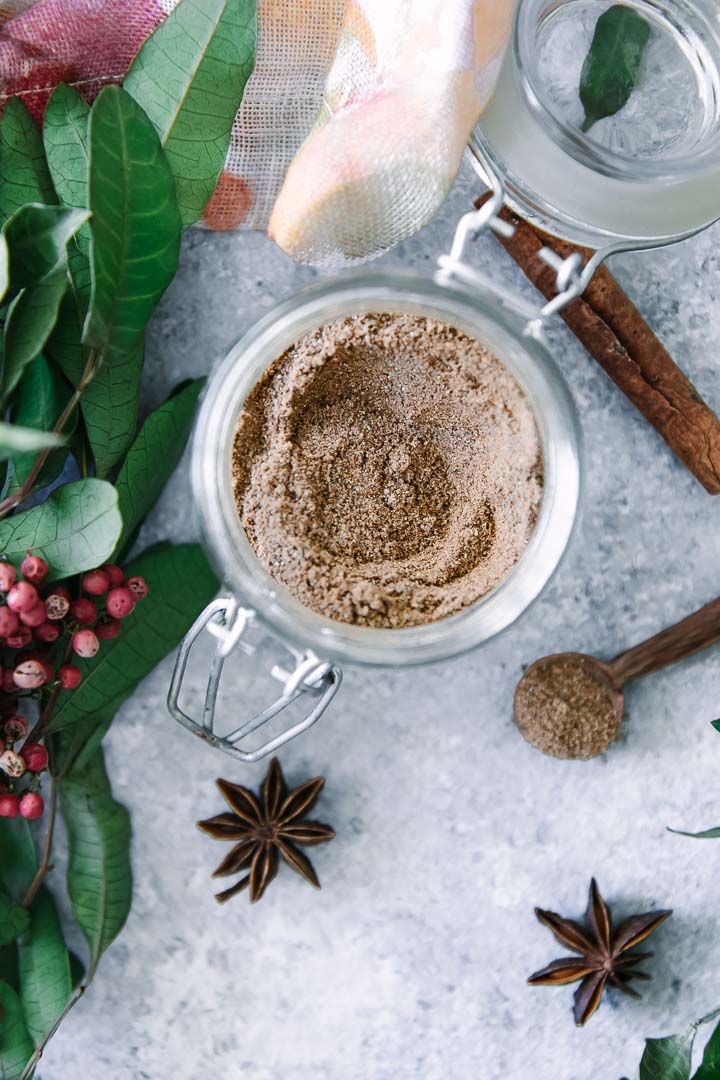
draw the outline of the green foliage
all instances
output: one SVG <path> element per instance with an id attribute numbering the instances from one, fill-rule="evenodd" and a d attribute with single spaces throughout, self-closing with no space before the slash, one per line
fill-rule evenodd
<path id="1" fill-rule="evenodd" d="M 10 279 L 14 289 L 32 285 L 63 264 L 68 242 L 88 219 L 87 211 L 31 204 L 21 207 L 6 223 L 3 232 L 10 249 Z"/>
<path id="2" fill-rule="evenodd" d="M 0 892 L 0 946 L 9 944 L 17 939 L 27 929 L 29 922 L 28 914 L 22 906 L 12 902 L 5 893 Z"/>
<path id="3" fill-rule="evenodd" d="M 37 506 L 0 521 L 0 551 L 5 559 L 19 567 L 28 549 L 44 555 L 51 567 L 50 578 L 57 579 L 84 572 L 105 562 L 113 552 L 122 529 L 122 522 L 118 508 L 118 497 L 115 488 L 106 481 L 90 478 L 64 485 L 54 491 L 46 501 Z"/>
<path id="4" fill-rule="evenodd" d="M 98 97 L 90 113 L 88 202 L 91 213 L 93 290 L 84 335 L 85 344 L 105 350 L 111 356 L 128 354 L 139 344 L 149 318 L 177 268 L 181 227 L 172 174 L 153 126 L 140 106 L 121 87 L 107 86 Z"/>
<path id="5" fill-rule="evenodd" d="M 7 398 L 16 388 L 27 366 L 43 350 L 57 319 L 61 300 L 67 286 L 67 275 L 65 267 L 60 267 L 40 280 L 34 287 L 21 290 L 10 306 L 4 328 L 4 359 L 2 385 L 2 395 Z"/>
<path id="6" fill-rule="evenodd" d="M 28 822 L 23 819 L 14 819 L 0 818 L 0 879 L 10 896 L 18 902 L 23 899 L 34 877 L 37 865 L 34 847 Z"/>
<path id="7" fill-rule="evenodd" d="M 186 384 L 171 395 L 165 403 L 148 417 L 131 447 L 116 479 L 123 529 L 117 548 L 122 548 L 155 503 L 167 481 L 178 463 L 187 444 L 198 398 L 206 380 L 199 379 Z"/>
<path id="8" fill-rule="evenodd" d="M 29 931 L 21 940 L 18 948 L 20 989 L 20 995 L 28 1031 L 37 1044 L 51 1029 L 64 1009 L 72 991 L 69 956 L 64 940 L 55 904 L 47 888 L 41 887 L 31 904 Z"/>
<path id="9" fill-rule="evenodd" d="M 645 1039 L 645 1048 L 639 1066 L 639 1080 L 691 1080 L 693 1049 L 696 1036 L 700 1027 L 717 1019 L 720 1010 L 715 1010 L 691 1025 L 679 1034 L 657 1038 Z M 720 1025 L 718 1025 L 707 1044 L 701 1065 L 697 1072 L 692 1076 L 692 1080 L 720 1080 Z"/>
<path id="10" fill-rule="evenodd" d="M 128 811 L 114 800 L 105 769 L 103 751 L 99 750 L 83 769 L 71 771 L 59 784 L 60 803 L 69 838 L 69 853 L 67 884 L 74 915 L 86 939 L 90 954 L 90 965 L 88 978 L 92 976 L 103 953 L 115 938 L 124 924 L 130 908 L 132 881 L 129 858 L 130 826 Z"/>
<path id="11" fill-rule="evenodd" d="M 88 139 L 89 105 L 75 89 L 60 83 L 51 96 L 44 114 L 43 137 L 49 167 L 56 193 L 61 204 L 65 206 L 84 209 L 87 205 L 88 163 Z M 90 266 L 89 262 L 90 228 L 86 222 L 79 230 L 68 246 L 68 258 L 80 322 L 84 321 L 91 290 Z"/>
<path id="12" fill-rule="evenodd" d="M 633 9 L 623 4 L 618 4 L 606 10 L 598 19 L 592 42 L 581 73 L 580 96 L 585 112 L 582 130 L 587 131 L 599 120 L 617 113 L 626 105 L 638 81 L 643 54 L 651 34 L 651 24 Z"/>
<path id="13" fill-rule="evenodd" d="M 52 579 L 71 577 L 99 565 L 128 544 L 159 495 L 186 445 L 202 380 L 184 384 L 135 433 L 146 324 L 176 270 L 182 224 L 199 218 L 221 169 L 255 50 L 255 0 L 183 0 L 146 47 L 129 80 L 139 101 L 115 85 L 102 91 L 91 108 L 70 86 L 57 87 L 47 107 L 42 135 L 19 100 L 10 99 L 0 120 L 0 212 L 1 388 L 6 408 L 0 426 L 0 461 L 12 461 L 0 508 L 0 555 L 19 565 L 28 548 L 46 557 Z M 69 843 L 67 885 L 73 912 L 90 948 L 88 971 L 67 949 L 52 896 L 43 885 L 27 821 L 0 819 L 0 1079 L 14 1080 L 31 1071 L 56 1024 L 94 974 L 102 954 L 122 927 L 131 903 L 128 812 L 112 797 L 100 744 L 116 712 L 140 682 L 177 644 L 218 587 L 200 546 L 164 544 L 147 552 L 126 570 L 146 577 L 153 598 L 124 621 L 121 636 L 105 643 L 97 657 L 84 663 L 84 681 L 76 691 L 42 697 L 53 711 L 46 739 Z M 71 450 L 84 478 L 58 487 L 43 502 L 24 510 L 25 498 L 58 478 Z M 116 486 L 105 480 L 122 461 Z M 60 433 L 59 420 L 79 401 Z"/>
<path id="14" fill-rule="evenodd" d="M 52 435 L 52 430 L 69 400 L 70 394 L 68 387 L 55 368 L 43 355 L 38 355 L 29 364 L 14 399 L 12 414 L 13 423 L 21 426 L 9 429 L 8 443 L 4 443 L 2 428 L 0 428 L 0 446 L 9 445 L 12 439 L 16 444 L 12 449 L 13 469 L 10 490 L 15 491 L 27 478 L 33 466 L 37 451 L 45 447 L 62 446 L 66 441 L 66 436 Z M 67 456 L 67 449 L 62 449 L 49 457 L 38 479 L 37 487 L 43 486 L 53 481 L 61 472 Z M 72 416 L 66 433 L 76 425 L 76 416 Z"/>
<path id="15" fill-rule="evenodd" d="M 0 122 L 0 221 L 4 222 L 19 208 L 28 203 L 52 203 L 56 201 L 39 131 L 28 111 L 17 97 L 11 97 L 6 103 Z"/>
<path id="16" fill-rule="evenodd" d="M 183 226 L 188 226 L 199 220 L 218 180 L 230 143 L 233 123 L 254 65 L 256 38 L 256 0 L 182 0 L 144 44 L 126 75 L 124 86 L 143 108 L 155 126 L 174 176 Z"/>
<path id="17" fill-rule="evenodd" d="M 0 1080 L 20 1080 L 26 1063 L 34 1051 L 34 1046 L 26 1025 L 21 1004 L 15 991 L 6 983 L 0 982 Z"/>

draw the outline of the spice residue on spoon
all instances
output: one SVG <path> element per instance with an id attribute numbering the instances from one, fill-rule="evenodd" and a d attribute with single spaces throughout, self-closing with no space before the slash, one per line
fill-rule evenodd
<path id="1" fill-rule="evenodd" d="M 558 758 L 587 760 L 607 750 L 609 744 L 618 738 L 623 714 L 622 696 L 604 673 L 602 664 L 594 658 L 580 654 L 559 654 L 544 658 L 531 666 L 521 679 L 515 691 L 513 714 L 515 722 L 525 738 L 544 753 Z"/>
<path id="2" fill-rule="evenodd" d="M 307 334 L 273 363 L 248 397 L 240 416 L 233 452 L 233 480 L 238 511 L 248 539 L 266 570 L 304 605 L 334 620 L 379 628 L 411 627 L 456 613 L 491 591 L 517 563 L 531 536 L 542 495 L 542 465 L 539 436 L 531 408 L 514 376 L 482 344 L 449 325 L 414 315 L 376 314 L 342 318 Z"/>

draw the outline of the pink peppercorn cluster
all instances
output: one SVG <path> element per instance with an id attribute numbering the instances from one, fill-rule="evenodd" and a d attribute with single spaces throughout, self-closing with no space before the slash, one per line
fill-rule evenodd
<path id="1" fill-rule="evenodd" d="M 0 561 L 0 643 L 4 656 L 0 679 L 0 817 L 23 816 L 30 819 L 42 816 L 44 804 L 39 792 L 40 774 L 47 768 L 47 750 L 39 743 L 27 742 L 28 722 L 16 712 L 19 696 L 38 696 L 44 691 L 74 690 L 82 682 L 82 671 L 71 661 L 74 655 L 88 660 L 98 653 L 101 641 L 115 638 L 121 630 L 121 621 L 132 613 L 137 602 L 147 596 L 148 588 L 144 578 L 137 576 L 126 578 L 120 566 L 109 563 L 87 573 L 79 580 L 64 584 L 44 585 L 50 566 L 42 557 L 28 552 L 21 565 L 19 575 L 10 562 Z M 29 784 L 23 795 L 17 792 L 18 781 L 29 777 Z M 67 584 L 75 585 L 74 596 Z"/>

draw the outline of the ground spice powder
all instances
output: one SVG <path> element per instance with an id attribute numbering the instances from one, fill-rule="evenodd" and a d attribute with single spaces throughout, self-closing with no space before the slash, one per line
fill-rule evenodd
<path id="1" fill-rule="evenodd" d="M 251 545 L 268 572 L 306 606 L 333 620 L 378 628 L 401 628 L 426 623 L 456 613 L 492 590 L 518 561 L 532 532 L 542 495 L 542 463 L 538 433 L 530 406 L 515 378 L 482 344 L 449 325 L 413 315 L 371 314 L 335 320 L 306 335 L 275 361 L 250 394 L 242 410 L 234 442 L 233 477 L 238 512 Z"/>
<path id="2" fill-rule="evenodd" d="M 616 704 L 617 696 L 598 675 L 592 662 L 588 664 L 582 657 L 560 657 L 544 659 L 524 675 L 517 687 L 514 702 L 514 720 L 525 738 L 544 753 L 558 758 L 587 760 L 607 750 L 608 744 L 619 737 L 622 715 Z"/>

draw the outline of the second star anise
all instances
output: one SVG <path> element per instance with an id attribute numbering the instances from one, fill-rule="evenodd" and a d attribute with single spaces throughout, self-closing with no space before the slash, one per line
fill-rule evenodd
<path id="1" fill-rule="evenodd" d="M 263 782 L 260 798 L 247 788 L 222 779 L 217 779 L 217 785 L 231 811 L 197 823 L 197 827 L 215 839 L 235 841 L 235 845 L 214 872 L 213 877 L 229 875 L 249 867 L 249 873 L 234 885 L 215 895 L 221 904 L 247 887 L 250 891 L 251 903 L 259 900 L 277 873 L 280 854 L 290 867 L 319 890 L 320 884 L 311 862 L 299 848 L 313 846 L 332 840 L 336 834 L 330 826 L 319 822 L 301 820 L 314 806 L 324 786 L 324 777 L 315 777 L 288 793 L 279 761 L 274 757 Z"/>
<path id="2" fill-rule="evenodd" d="M 639 994 L 629 984 L 633 979 L 646 980 L 651 976 L 637 970 L 636 964 L 651 957 L 652 953 L 631 951 L 673 913 L 668 909 L 630 916 L 613 929 L 610 913 L 593 878 L 591 882 L 586 918 L 587 928 L 549 911 L 536 908 L 535 912 L 539 921 L 549 928 L 560 943 L 578 955 L 556 960 L 530 977 L 528 981 L 530 985 L 564 985 L 580 981 L 580 985 L 574 995 L 574 1015 L 577 1026 L 583 1026 L 597 1010 L 606 986 L 610 985 L 631 996 L 639 998 Z"/>

